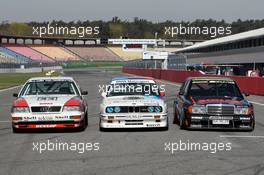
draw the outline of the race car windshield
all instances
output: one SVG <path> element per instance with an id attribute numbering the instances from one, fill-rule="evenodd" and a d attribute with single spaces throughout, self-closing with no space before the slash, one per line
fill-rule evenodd
<path id="1" fill-rule="evenodd" d="M 108 98 L 110 96 L 119 96 L 136 95 L 143 95 L 154 96 L 158 96 L 159 94 L 158 86 L 154 84 L 148 83 L 122 83 L 118 84 L 112 84 L 112 85 L 108 87 L 107 94 Z"/>
<path id="2" fill-rule="evenodd" d="M 67 95 L 65 94 L 71 95 L 78 94 L 77 88 L 76 87 L 73 82 L 65 81 L 41 81 L 37 82 L 30 82 L 26 84 L 22 90 L 21 94 L 24 95 L 44 95 L 55 94 L 60 95 L 58 94 L 64 95 L 62 94 Z"/>
<path id="3" fill-rule="evenodd" d="M 233 98 L 239 99 L 243 99 L 243 97 L 241 93 L 236 84 L 230 83 L 192 83 L 191 87 L 189 91 L 189 96 L 201 98 L 226 98 L 235 99 Z"/>

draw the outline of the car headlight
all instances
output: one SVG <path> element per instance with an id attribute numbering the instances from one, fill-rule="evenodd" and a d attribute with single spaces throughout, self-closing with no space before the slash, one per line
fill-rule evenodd
<path id="1" fill-rule="evenodd" d="M 155 110 L 156 109 L 152 106 L 150 106 L 147 108 L 148 112 L 154 112 Z"/>
<path id="2" fill-rule="evenodd" d="M 114 108 L 112 107 L 107 107 L 106 110 L 107 113 L 113 113 L 114 112 Z"/>
<path id="3" fill-rule="evenodd" d="M 66 106 L 63 108 L 63 112 L 68 112 L 79 111 L 77 112 L 81 111 L 80 106 Z"/>
<path id="4" fill-rule="evenodd" d="M 205 114 L 206 112 L 206 107 L 202 105 L 192 105 L 194 106 L 189 106 L 188 108 L 188 112 L 194 114 Z"/>
<path id="5" fill-rule="evenodd" d="M 115 113 L 119 113 L 121 110 L 122 109 L 118 106 L 116 106 L 115 108 L 114 106 L 114 111 Z"/>
<path id="6" fill-rule="evenodd" d="M 162 112 L 162 107 L 160 106 L 148 106 L 147 109 L 148 112 L 154 112 L 158 113 Z"/>
<path id="7" fill-rule="evenodd" d="M 12 112 L 15 113 L 29 113 L 29 108 L 27 107 L 13 107 Z"/>
<path id="8" fill-rule="evenodd" d="M 252 113 L 253 113 L 253 108 L 249 107 L 241 106 L 239 106 L 235 108 L 234 113 L 234 114 L 239 115 L 248 115 Z"/>
<path id="9" fill-rule="evenodd" d="M 162 112 L 162 107 L 160 106 L 155 106 L 155 112 L 159 112 L 157 113 Z"/>

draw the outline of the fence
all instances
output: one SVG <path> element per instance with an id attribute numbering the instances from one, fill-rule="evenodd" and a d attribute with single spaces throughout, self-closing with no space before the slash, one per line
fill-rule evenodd
<path id="1" fill-rule="evenodd" d="M 182 83 L 186 78 L 191 77 L 195 77 L 200 76 L 198 77 L 207 76 L 214 76 L 221 77 L 223 76 L 211 75 L 204 75 L 197 71 L 190 71 L 172 70 L 152 69 L 137 68 L 127 67 L 123 67 L 123 72 L 126 73 L 138 75 L 143 76 L 153 77 L 153 78 L 165 80 L 178 83 Z M 242 92 L 254 95 L 264 95 L 264 78 L 256 77 L 235 76 L 227 76 L 230 78 L 236 81 Z"/>

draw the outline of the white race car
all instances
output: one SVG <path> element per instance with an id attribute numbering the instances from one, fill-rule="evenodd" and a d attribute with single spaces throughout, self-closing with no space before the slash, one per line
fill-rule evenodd
<path id="1" fill-rule="evenodd" d="M 69 77 L 39 77 L 37 78 L 32 78 L 27 81 L 18 94 L 13 94 L 13 96 L 18 98 L 13 102 L 12 110 L 11 111 L 13 132 L 18 132 L 26 129 L 57 128 L 77 128 L 80 130 L 84 130 L 88 123 L 88 119 L 87 112 L 88 108 L 83 96 L 89 93 L 86 91 L 81 91 L 79 87 L 76 83 L 73 78 Z"/>
<path id="2" fill-rule="evenodd" d="M 151 78 L 141 77 L 119 77 L 112 79 L 111 83 L 107 86 L 107 90 L 102 93 L 103 99 L 100 108 L 100 130 L 103 131 L 112 128 L 158 128 L 166 130 L 168 129 L 167 106 L 162 97 L 165 96 L 165 89 L 158 86 L 155 81 Z"/>

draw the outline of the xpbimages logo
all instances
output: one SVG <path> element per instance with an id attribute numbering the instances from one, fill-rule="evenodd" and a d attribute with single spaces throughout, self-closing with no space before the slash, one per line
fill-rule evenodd
<path id="1" fill-rule="evenodd" d="M 206 26 L 200 27 L 201 26 L 196 26 L 184 25 L 180 24 L 179 26 L 165 26 L 164 29 L 164 34 L 173 38 L 178 36 L 179 35 L 208 35 L 212 38 L 216 38 L 218 36 L 223 36 L 232 34 L 232 27 L 230 26 L 225 27 L 221 26 L 216 27 L 214 26 L 209 26 L 211 27 Z"/>
<path id="2" fill-rule="evenodd" d="M 101 150 L 100 149 L 100 143 L 96 142 L 97 143 L 86 142 L 88 143 L 81 142 L 77 143 L 73 142 L 64 142 L 56 140 L 54 141 L 47 140 L 46 142 L 33 142 L 32 145 L 32 150 L 37 152 L 41 154 L 44 152 L 61 151 L 67 151 L 76 152 L 82 154 L 86 152 L 97 151 Z"/>
<path id="3" fill-rule="evenodd" d="M 48 23 L 46 26 L 33 26 L 32 29 L 33 32 L 31 33 L 34 35 L 38 35 L 39 37 L 48 36 L 46 35 L 57 36 L 63 36 L 67 35 L 67 36 L 71 35 L 82 38 L 86 36 L 97 35 L 99 35 L 100 31 L 100 28 L 97 26 L 90 26 L 86 27 L 78 26 L 79 27 L 73 26 L 58 26 L 58 24 L 52 25 Z"/>
<path id="4" fill-rule="evenodd" d="M 99 93 L 103 93 L 104 92 L 107 94 L 115 93 L 131 95 L 132 94 L 136 94 L 153 95 L 159 95 L 159 92 L 165 92 L 165 85 L 147 84 L 112 84 L 110 85 L 99 85 L 98 87 Z"/>
<path id="5" fill-rule="evenodd" d="M 232 149 L 232 143 L 228 142 L 227 143 L 221 142 L 210 142 L 212 143 L 205 142 L 199 143 L 201 142 L 191 142 L 190 140 L 184 141 L 180 140 L 177 142 L 165 142 L 164 145 L 164 150 L 167 152 L 171 152 L 169 153 L 174 154 L 178 152 L 186 152 L 191 151 L 189 152 L 197 151 L 201 151 L 208 152 L 214 154 L 218 152 L 227 151 L 231 151 Z"/>

